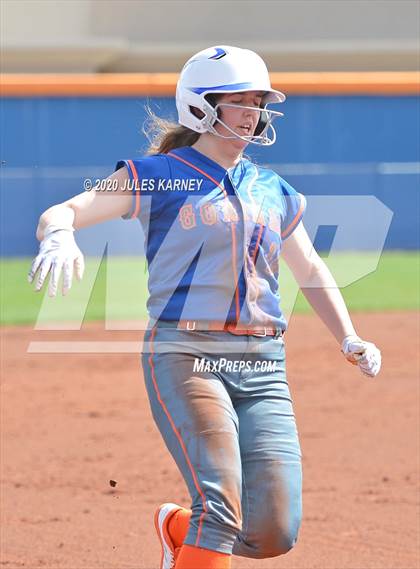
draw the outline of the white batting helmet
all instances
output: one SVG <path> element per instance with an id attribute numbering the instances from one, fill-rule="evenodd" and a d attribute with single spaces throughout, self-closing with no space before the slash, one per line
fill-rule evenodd
<path id="1" fill-rule="evenodd" d="M 268 103 L 283 103 L 286 97 L 282 92 L 274 90 L 271 86 L 269 74 L 265 64 L 261 57 L 251 50 L 228 46 L 216 46 L 201 51 L 189 59 L 182 69 L 177 85 L 176 94 L 176 103 L 179 123 L 199 133 L 209 132 L 224 138 L 239 138 L 251 143 L 262 145 L 270 145 L 275 142 L 276 134 L 272 124 L 273 120 L 282 113 L 265 108 Z M 214 99 L 207 96 L 225 93 L 234 93 L 248 91 L 263 91 L 264 95 L 262 100 L 260 120 L 256 129 L 252 135 L 241 135 L 235 132 L 218 117 L 217 108 L 227 104 L 214 105 Z M 217 121 L 231 132 L 233 136 L 223 136 L 215 130 L 214 125 Z M 200 118 L 194 114 L 192 108 L 199 109 L 205 115 Z"/>

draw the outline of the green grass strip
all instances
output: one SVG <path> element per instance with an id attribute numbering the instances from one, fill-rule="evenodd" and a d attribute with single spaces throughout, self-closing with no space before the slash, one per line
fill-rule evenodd
<path id="1" fill-rule="evenodd" d="M 105 296 L 108 289 L 107 309 L 108 319 L 123 320 L 146 319 L 147 275 L 144 259 L 120 257 L 112 257 L 105 262 L 95 258 L 87 258 L 85 277 L 81 283 L 76 282 L 67 297 L 47 298 L 45 291 L 35 293 L 32 286 L 26 281 L 31 259 L 25 258 L 0 260 L 0 278 L 1 292 L 0 303 L 2 324 L 33 324 L 37 321 L 92 321 L 105 319 Z M 420 270 L 420 252 L 383 252 L 375 270 L 375 255 L 368 253 L 342 253 L 326 260 L 338 281 L 345 282 L 349 275 L 369 270 L 374 272 L 341 289 L 350 311 L 375 312 L 380 311 L 419 310 Z M 288 271 L 283 268 L 280 278 L 281 291 L 286 313 L 291 305 L 297 313 L 306 313 L 312 311 L 301 292 L 296 296 L 296 287 Z"/>

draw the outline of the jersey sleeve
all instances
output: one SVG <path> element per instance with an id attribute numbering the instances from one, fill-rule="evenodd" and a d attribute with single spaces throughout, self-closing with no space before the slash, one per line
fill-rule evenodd
<path id="1" fill-rule="evenodd" d="M 141 197 L 139 177 L 139 171 L 141 168 L 140 160 L 134 160 L 128 159 L 126 160 L 119 160 L 116 165 L 115 170 L 116 171 L 125 166 L 128 171 L 130 182 L 127 189 L 132 195 L 131 207 L 128 213 L 122 216 L 123 219 L 134 219 L 138 217 L 141 209 Z"/>
<path id="2" fill-rule="evenodd" d="M 282 227 L 281 236 L 282 240 L 286 239 L 291 235 L 302 219 L 306 208 L 306 200 L 303 194 L 299 193 L 283 179 L 279 177 L 282 194 L 284 213 L 282 220 Z"/>
<path id="3" fill-rule="evenodd" d="M 115 170 L 119 169 L 126 166 L 129 176 L 129 183 L 126 190 L 132 194 L 131 210 L 121 217 L 124 219 L 140 219 L 148 217 L 158 217 L 165 207 L 165 201 L 157 190 L 161 179 L 166 179 L 170 178 L 170 172 L 166 155 L 152 155 L 137 159 L 129 159 L 119 160 L 116 165 Z"/>

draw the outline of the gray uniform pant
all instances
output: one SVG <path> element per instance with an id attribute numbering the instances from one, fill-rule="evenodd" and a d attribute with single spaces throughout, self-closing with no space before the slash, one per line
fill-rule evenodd
<path id="1" fill-rule="evenodd" d="M 163 327 L 146 330 L 142 360 L 145 381 L 153 416 L 167 447 L 175 460 L 187 484 L 192 500 L 192 515 L 189 530 L 184 543 L 220 552 L 255 558 L 273 557 L 288 552 L 296 542 L 301 519 L 301 452 L 289 388 L 286 378 L 284 340 L 280 337 L 237 336 L 226 332 L 198 332 Z"/>

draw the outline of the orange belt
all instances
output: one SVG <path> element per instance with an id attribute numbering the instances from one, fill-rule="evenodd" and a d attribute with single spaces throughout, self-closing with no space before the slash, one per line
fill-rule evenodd
<path id="1" fill-rule="evenodd" d="M 234 323 L 226 323 L 219 321 L 203 321 L 181 320 L 178 322 L 173 321 L 169 322 L 161 321 L 159 322 L 164 325 L 167 324 L 181 330 L 194 331 L 225 331 L 237 335 L 251 335 L 264 337 L 265 336 L 283 336 L 284 331 L 273 326 L 254 326 L 247 328 L 243 327 L 239 327 Z"/>

